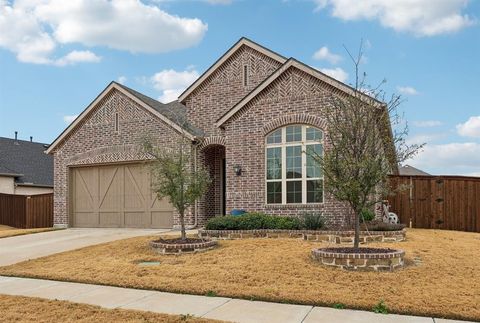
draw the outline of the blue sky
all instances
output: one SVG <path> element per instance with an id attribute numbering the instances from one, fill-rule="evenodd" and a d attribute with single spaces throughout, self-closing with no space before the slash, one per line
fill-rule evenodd
<path id="1" fill-rule="evenodd" d="M 20 138 L 27 139 L 32 135 L 36 141 L 50 143 L 113 79 L 160 100 L 171 100 L 241 37 L 245 36 L 287 57 L 294 57 L 348 83 L 353 81 L 353 67 L 343 47 L 356 51 L 361 39 L 365 40 L 365 63 L 360 67 L 367 73 L 371 83 L 375 84 L 386 78 L 386 91 L 402 94 L 405 100 L 400 109 L 410 126 L 409 142 L 427 143 L 424 152 L 408 163 L 435 174 L 451 174 L 480 175 L 480 17 L 480 0 L 372 0 L 367 3 L 354 0 L 292 0 L 288 1 L 208 0 L 189 1 L 91 0 L 87 1 L 33 0 L 10 1 L 0 0 L 0 136 L 13 137 L 14 131 L 19 131 Z"/>

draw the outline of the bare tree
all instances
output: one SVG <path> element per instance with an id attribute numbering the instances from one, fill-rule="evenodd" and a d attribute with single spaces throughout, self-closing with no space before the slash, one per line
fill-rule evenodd
<path id="1" fill-rule="evenodd" d="M 322 155 L 311 153 L 313 158 L 319 163 L 323 171 L 326 193 L 341 201 L 346 202 L 354 212 L 354 227 L 355 231 L 354 248 L 359 248 L 360 215 L 363 209 L 370 207 L 389 192 L 388 175 L 392 173 L 398 164 L 410 158 L 417 153 L 421 146 L 417 145 L 408 145 L 405 140 L 409 129 L 397 112 L 398 107 L 402 101 L 399 95 L 393 94 L 389 98 L 381 88 L 385 81 L 375 87 L 369 86 L 366 82 L 366 74 L 359 76 L 359 69 L 363 55 L 363 46 L 361 45 L 356 59 L 346 50 L 352 59 L 355 69 L 355 83 L 352 87 L 352 95 L 333 94 L 329 103 L 325 108 L 324 114 L 327 124 L 327 130 L 328 150 Z"/>
<path id="2" fill-rule="evenodd" d="M 167 197 L 174 208 L 178 211 L 181 228 L 181 239 L 186 241 L 185 213 L 196 201 L 205 194 L 211 180 L 209 173 L 202 165 L 194 165 L 192 162 L 195 152 L 191 141 L 187 136 L 185 131 L 182 131 L 179 139 L 171 145 L 155 145 L 150 139 L 146 138 L 142 141 L 145 152 L 154 160 L 151 167 L 153 178 L 152 188 L 159 198 Z M 186 121 L 177 120 L 177 124 L 181 122 L 184 129 Z"/>

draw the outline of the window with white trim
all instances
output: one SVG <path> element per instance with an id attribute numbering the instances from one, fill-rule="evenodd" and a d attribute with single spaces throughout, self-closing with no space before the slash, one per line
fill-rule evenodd
<path id="1" fill-rule="evenodd" d="M 316 162 L 312 156 L 316 154 L 323 155 L 323 133 L 320 129 L 307 125 L 296 124 L 298 125 L 289 125 L 275 130 L 266 136 L 266 204 L 296 204 L 323 203 L 323 176 L 320 165 Z"/>

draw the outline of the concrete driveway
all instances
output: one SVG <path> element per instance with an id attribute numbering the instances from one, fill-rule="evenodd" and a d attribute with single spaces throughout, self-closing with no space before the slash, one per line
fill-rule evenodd
<path id="1" fill-rule="evenodd" d="M 85 229 L 81 229 L 69 229 L 11 237 L 0 239 L 0 266 L 8 265 L 31 259 L 37 258 L 57 253 L 80 248 L 92 245 L 138 236 L 153 235 L 172 230 L 132 229 L 107 229 L 91 228 Z"/>

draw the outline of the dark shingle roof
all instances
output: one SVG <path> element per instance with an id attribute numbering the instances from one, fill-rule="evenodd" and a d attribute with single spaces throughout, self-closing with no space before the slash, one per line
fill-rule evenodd
<path id="1" fill-rule="evenodd" d="M 198 136 L 203 136 L 203 132 L 199 129 L 190 124 L 187 120 L 187 108 L 177 100 L 171 102 L 166 104 L 160 102 L 154 99 L 132 89 L 124 85 L 114 82 L 119 86 L 123 88 L 143 102 L 148 105 L 173 122 L 193 135 Z"/>
<path id="2" fill-rule="evenodd" d="M 33 142 L 0 137 L 0 174 L 8 174 L 15 177 L 15 182 L 21 184 L 30 184 L 44 186 L 53 186 L 53 156 L 44 153 L 45 148 L 43 143 Z"/>
<path id="3" fill-rule="evenodd" d="M 412 166 L 408 165 L 405 165 L 399 168 L 399 173 L 400 175 L 411 176 L 431 176 L 431 174 L 425 172 Z"/>

